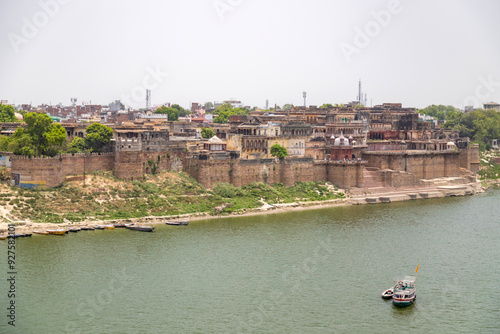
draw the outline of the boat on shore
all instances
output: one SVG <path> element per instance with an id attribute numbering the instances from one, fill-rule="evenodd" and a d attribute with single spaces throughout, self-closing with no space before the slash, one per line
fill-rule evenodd
<path id="1" fill-rule="evenodd" d="M 155 228 L 154 226 L 150 226 L 136 225 L 130 225 L 126 226 L 127 229 L 139 231 L 146 232 L 153 232 Z"/>
<path id="2" fill-rule="evenodd" d="M 167 221 L 166 224 L 168 225 L 179 226 L 183 225 L 185 226 L 189 224 L 189 221 L 185 221 L 184 220 L 180 221 Z"/>
<path id="3" fill-rule="evenodd" d="M 65 229 L 57 229 L 53 230 L 49 229 L 47 230 L 48 234 L 57 235 L 64 235 L 69 232 Z"/>
<path id="4" fill-rule="evenodd" d="M 113 224 L 115 228 L 125 228 L 129 225 L 133 225 L 129 223 L 115 223 L 117 224 Z"/>
<path id="5" fill-rule="evenodd" d="M 95 228 L 90 226 L 84 226 L 86 227 L 81 227 L 82 232 L 84 230 L 92 231 L 96 229 Z"/>
<path id="6" fill-rule="evenodd" d="M 7 235 L 0 235 L 0 240 L 3 240 L 7 238 Z"/>
<path id="7" fill-rule="evenodd" d="M 108 229 L 114 229 L 115 227 L 115 226 L 111 224 L 107 224 L 105 225 L 99 225 L 95 226 L 95 229 L 101 229 L 99 230 Z"/>
<path id="8" fill-rule="evenodd" d="M 72 227 L 67 230 L 70 232 L 77 232 L 81 231 L 81 228 L 77 227 Z"/>
<path id="9" fill-rule="evenodd" d="M 50 233 L 46 231 L 33 231 L 33 233 L 43 235 L 47 235 Z"/>
<path id="10" fill-rule="evenodd" d="M 402 280 L 401 280 L 395 285 L 393 294 L 392 298 L 394 306 L 400 307 L 404 307 L 409 306 L 415 302 L 416 296 L 416 289 L 415 285 L 416 277 L 414 276 L 407 276 Z"/>

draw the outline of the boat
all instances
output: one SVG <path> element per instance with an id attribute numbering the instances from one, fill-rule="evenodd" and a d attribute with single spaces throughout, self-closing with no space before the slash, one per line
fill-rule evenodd
<path id="1" fill-rule="evenodd" d="M 33 233 L 43 235 L 47 235 L 50 233 L 46 231 L 33 231 Z"/>
<path id="2" fill-rule="evenodd" d="M 139 231 L 148 232 L 154 232 L 152 231 L 156 228 L 154 226 L 150 226 L 136 225 L 130 225 L 125 227 L 127 228 L 127 229 Z"/>
<path id="3" fill-rule="evenodd" d="M 179 226 L 180 224 L 180 222 L 176 221 L 167 221 L 166 224 L 168 225 Z"/>
<path id="4" fill-rule="evenodd" d="M 81 231 L 81 228 L 77 227 L 71 227 L 73 228 L 69 228 L 68 231 L 71 232 L 77 232 Z"/>
<path id="5" fill-rule="evenodd" d="M 46 231 L 50 234 L 55 235 L 65 235 L 68 231 L 64 229 L 57 229 L 53 230 L 49 229 Z"/>
<path id="6" fill-rule="evenodd" d="M 118 224 L 113 224 L 115 228 L 124 228 L 128 225 L 131 225 L 127 223 L 116 223 Z"/>
<path id="7" fill-rule="evenodd" d="M 189 221 L 167 221 L 166 224 L 169 225 L 177 226 L 184 225 L 188 225 L 189 223 Z"/>
<path id="8" fill-rule="evenodd" d="M 3 240 L 7 238 L 7 235 L 0 235 L 0 240 Z"/>
<path id="9" fill-rule="evenodd" d="M 27 233 L 19 235 L 21 237 L 31 237 L 32 235 L 32 233 Z"/>
<path id="10" fill-rule="evenodd" d="M 392 298 L 394 306 L 403 307 L 409 306 L 415 302 L 416 296 L 416 288 L 415 286 L 416 276 L 407 276 L 402 280 L 401 280 L 395 285 L 393 294 Z"/>
<path id="11" fill-rule="evenodd" d="M 392 287 L 388 289 L 383 292 L 381 296 L 384 299 L 392 299 L 394 291 L 394 287 Z"/>
<path id="12" fill-rule="evenodd" d="M 87 230 L 91 231 L 95 230 L 95 228 L 90 226 L 83 226 L 85 227 L 81 227 L 82 232 L 83 230 Z"/>
<path id="13" fill-rule="evenodd" d="M 115 226 L 111 224 L 106 224 L 108 225 L 99 225 L 95 226 L 95 229 L 114 229 L 115 227 Z"/>

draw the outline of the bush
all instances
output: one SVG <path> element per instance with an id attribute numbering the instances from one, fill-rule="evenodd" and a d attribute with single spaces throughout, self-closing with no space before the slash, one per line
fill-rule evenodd
<path id="1" fill-rule="evenodd" d="M 244 193 L 241 189 L 234 186 L 228 183 L 218 183 L 213 190 L 214 194 L 224 198 L 233 198 L 239 196 L 243 196 Z"/>

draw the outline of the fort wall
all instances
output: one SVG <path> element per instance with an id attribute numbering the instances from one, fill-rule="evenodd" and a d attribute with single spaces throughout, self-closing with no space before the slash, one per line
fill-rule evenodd
<path id="1" fill-rule="evenodd" d="M 367 161 L 367 167 L 377 168 L 383 170 L 388 169 L 410 173 L 421 179 L 427 179 L 445 177 L 456 177 L 461 176 L 460 167 L 460 153 L 455 151 L 402 151 L 400 152 L 363 152 L 363 159 Z"/>

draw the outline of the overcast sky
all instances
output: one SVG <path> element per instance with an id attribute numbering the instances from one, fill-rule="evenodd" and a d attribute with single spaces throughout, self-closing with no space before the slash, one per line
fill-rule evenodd
<path id="1" fill-rule="evenodd" d="M 69 105 L 71 96 L 78 98 L 78 103 L 106 104 L 118 98 L 135 107 L 145 107 L 145 88 L 151 88 L 153 105 L 168 102 L 177 103 L 186 108 L 193 102 L 219 101 L 234 98 L 240 100 L 246 105 L 264 107 L 267 98 L 270 105 L 303 104 L 302 92 L 307 91 L 307 104 L 345 103 L 356 99 L 360 77 L 370 106 L 387 102 L 399 102 L 408 107 L 424 107 L 431 104 L 444 104 L 458 106 L 474 104 L 479 108 L 483 102 L 500 101 L 500 0 L 395 0 L 389 1 L 367 0 L 124 0 L 117 1 L 95 0 L 0 0 L 0 98 L 11 103 L 61 103 Z"/>

